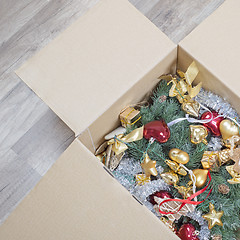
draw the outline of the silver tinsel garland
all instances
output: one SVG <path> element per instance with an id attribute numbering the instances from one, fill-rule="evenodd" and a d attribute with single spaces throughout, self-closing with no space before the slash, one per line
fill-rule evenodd
<path id="1" fill-rule="evenodd" d="M 118 181 L 132 194 L 136 196 L 145 206 L 157 216 L 152 204 L 148 200 L 148 196 L 160 190 L 170 190 L 170 188 L 159 176 L 157 179 L 144 184 L 145 185 L 137 185 L 134 178 L 136 174 L 142 173 L 142 169 L 139 162 L 134 159 L 124 157 L 118 167 L 113 173 Z M 194 99 L 206 107 L 207 107 L 216 111 L 223 116 L 228 117 L 235 118 L 240 123 L 240 119 L 237 113 L 227 101 L 219 96 L 211 92 L 202 89 L 199 94 Z M 202 212 L 195 210 L 194 212 L 190 212 L 186 215 L 190 218 L 194 220 L 199 224 L 200 228 L 200 232 L 198 236 L 200 240 L 206 240 L 210 239 L 210 231 L 208 228 L 207 222 L 202 217 Z M 221 149 L 223 145 L 220 137 L 212 137 L 208 145 L 208 149 L 213 151 L 217 151 Z M 157 169 L 160 174 L 163 170 L 163 168 L 159 166 Z M 200 115 L 207 110 L 202 108 L 200 110 Z"/>

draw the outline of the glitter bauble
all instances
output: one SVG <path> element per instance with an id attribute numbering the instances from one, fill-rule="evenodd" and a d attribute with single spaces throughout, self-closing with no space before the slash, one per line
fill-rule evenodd
<path id="1" fill-rule="evenodd" d="M 149 202 L 153 204 L 153 205 L 157 204 L 155 200 L 154 201 L 154 197 L 163 198 L 173 198 L 172 194 L 165 190 L 161 190 L 159 191 L 158 191 L 154 193 L 149 196 Z"/>
<path id="2" fill-rule="evenodd" d="M 182 225 L 177 233 L 177 235 L 180 239 L 185 240 L 199 240 L 199 238 L 197 236 L 195 227 L 190 223 L 187 223 Z"/>
<path id="3" fill-rule="evenodd" d="M 204 112 L 201 117 L 201 120 L 210 120 L 212 117 L 212 120 L 210 122 L 202 124 L 206 127 L 207 127 L 210 132 L 215 136 L 219 136 L 221 135 L 220 128 L 220 124 L 224 119 L 223 117 L 219 117 L 219 115 L 216 111 L 212 111 L 212 113 L 208 111 L 206 112 Z"/>
<path id="4" fill-rule="evenodd" d="M 158 121 L 154 121 L 147 123 L 144 127 L 144 129 L 143 134 L 144 138 L 148 139 L 152 138 L 159 142 L 159 143 L 163 143 L 167 142 L 170 137 L 170 131 L 165 121 L 163 120 L 156 120 Z"/>

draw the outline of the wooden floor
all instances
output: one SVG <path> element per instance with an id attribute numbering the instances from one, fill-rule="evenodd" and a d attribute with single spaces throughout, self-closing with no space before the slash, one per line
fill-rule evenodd
<path id="1" fill-rule="evenodd" d="M 74 139 L 73 132 L 38 98 L 13 72 L 27 59 L 48 43 L 72 22 L 83 14 L 99 0 L 0 0 L 0 224 L 21 200 L 36 184 L 60 155 Z M 182 39 L 204 19 L 214 11 L 225 0 L 129 0 L 135 6 L 176 43 Z"/>

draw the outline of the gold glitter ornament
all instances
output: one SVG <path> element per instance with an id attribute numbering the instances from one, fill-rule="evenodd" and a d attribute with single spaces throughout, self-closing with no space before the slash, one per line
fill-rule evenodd
<path id="1" fill-rule="evenodd" d="M 221 121 L 220 126 L 220 130 L 223 140 L 225 140 L 231 138 L 233 136 L 239 136 L 239 129 L 237 125 L 232 121 L 228 119 L 224 119 L 226 120 Z"/>
<path id="2" fill-rule="evenodd" d="M 180 164 L 185 164 L 189 162 L 189 157 L 188 153 L 185 152 L 177 148 L 174 148 L 169 151 L 169 155 L 170 159 Z"/>
<path id="3" fill-rule="evenodd" d="M 156 161 L 152 161 L 149 157 L 147 153 L 146 152 L 144 160 L 141 164 L 141 166 L 143 169 L 146 176 L 147 177 L 152 176 L 150 175 L 157 176 L 158 174 L 158 173 L 156 169 Z"/>
<path id="4" fill-rule="evenodd" d="M 195 184 L 197 188 L 202 188 L 205 184 L 207 180 L 208 172 L 208 170 L 204 169 L 194 169 L 193 172 L 194 176 L 195 174 L 196 180 L 196 184 Z"/>
<path id="5" fill-rule="evenodd" d="M 212 236 L 212 240 L 222 240 L 222 235 L 215 234 Z"/>
<path id="6" fill-rule="evenodd" d="M 191 142 L 194 144 L 198 144 L 202 142 L 205 144 L 208 144 L 206 138 L 208 136 L 208 132 L 207 128 L 202 125 L 192 125 L 188 126 L 190 127 L 190 132 Z"/>
<path id="7" fill-rule="evenodd" d="M 150 176 L 148 177 L 144 174 L 137 174 L 135 177 L 136 181 L 138 185 L 143 185 L 148 182 L 150 182 L 151 179 Z"/>
<path id="8" fill-rule="evenodd" d="M 179 174 L 185 176 L 187 175 L 187 171 L 183 168 L 179 166 L 179 164 L 173 161 L 169 160 L 165 160 L 165 162 L 174 172 Z"/>
<path id="9" fill-rule="evenodd" d="M 228 162 L 229 160 L 230 162 L 231 157 L 230 159 L 230 154 L 231 150 L 229 149 L 223 149 L 225 150 L 220 150 L 222 151 L 218 152 L 218 156 L 221 163 L 221 165 L 222 165 Z"/>
<path id="10" fill-rule="evenodd" d="M 225 140 L 223 140 L 224 145 L 229 148 L 230 148 L 231 152 L 232 152 L 235 147 L 240 144 L 240 136 L 236 135 L 234 136 L 233 136 Z"/>
<path id="11" fill-rule="evenodd" d="M 222 215 L 223 217 L 224 211 L 219 211 L 218 213 L 215 209 L 213 204 L 211 203 L 209 203 L 209 213 L 206 214 L 202 216 L 204 219 L 208 221 L 208 228 L 211 229 L 216 225 L 223 226 L 223 224 L 221 220 Z"/>
<path id="12" fill-rule="evenodd" d="M 223 194 L 225 195 L 229 193 L 230 189 L 226 184 L 219 184 L 218 187 L 218 191 Z"/>
<path id="13" fill-rule="evenodd" d="M 170 172 L 167 172 L 160 174 L 161 177 L 167 184 L 172 185 L 176 185 L 179 181 L 178 175 L 172 171 L 168 171 Z"/>

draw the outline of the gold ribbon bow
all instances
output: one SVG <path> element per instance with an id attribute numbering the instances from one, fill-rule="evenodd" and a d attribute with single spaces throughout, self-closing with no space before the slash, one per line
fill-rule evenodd
<path id="1" fill-rule="evenodd" d="M 144 126 L 141 127 L 136 129 L 131 132 L 125 136 L 123 136 L 123 134 L 118 135 L 116 138 L 111 139 L 108 141 L 108 145 L 113 145 L 112 147 L 112 151 L 114 151 L 116 155 L 117 155 L 123 152 L 128 148 L 126 144 L 127 143 L 137 141 L 142 139 L 143 137 L 143 132 Z"/>

